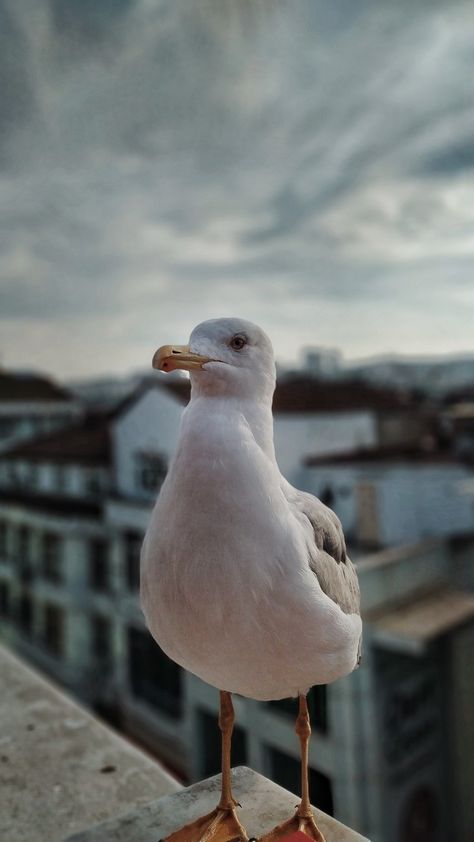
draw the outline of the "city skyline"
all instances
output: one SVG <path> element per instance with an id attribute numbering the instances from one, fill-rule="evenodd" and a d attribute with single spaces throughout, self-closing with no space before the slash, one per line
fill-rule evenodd
<path id="1" fill-rule="evenodd" d="M 472 140 L 474 120 L 470 80 L 474 42 L 474 9 L 467 2 L 400 4 L 298 2 L 294 5 L 209 1 L 203 5 L 137 0 L 98 3 L 50 0 L 20 4 L 0 0 L 0 78 L 3 84 L 0 160 L 1 270 L 0 351 L 4 367 L 39 368 L 64 379 L 132 371 L 145 367 L 158 344 L 186 341 L 196 322 L 230 314 L 257 321 L 271 336 L 278 361 L 293 363 L 301 345 L 337 346 L 348 359 L 387 354 L 427 355 L 472 352 L 474 238 L 472 234 L 474 171 Z"/>

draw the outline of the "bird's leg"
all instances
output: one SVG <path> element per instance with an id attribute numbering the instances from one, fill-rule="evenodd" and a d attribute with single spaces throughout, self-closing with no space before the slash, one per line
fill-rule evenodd
<path id="1" fill-rule="evenodd" d="M 305 695 L 299 695 L 299 711 L 296 723 L 295 730 L 300 740 L 301 752 L 301 800 L 293 817 L 276 827 L 268 834 L 261 837 L 260 842 L 276 842 L 290 836 L 298 831 L 306 835 L 317 842 L 325 842 L 323 835 L 316 824 L 309 796 L 308 763 L 308 751 L 311 729 L 306 697 Z"/>
<path id="2" fill-rule="evenodd" d="M 225 691 L 220 691 L 220 702 L 219 727 L 222 733 L 222 769 L 221 792 L 220 800 L 217 806 L 211 813 L 207 814 L 168 836 L 163 842 L 248 842 L 248 837 L 236 815 L 236 807 L 241 805 L 233 798 L 231 787 L 231 742 L 234 723 L 234 712 L 231 694 Z"/>
<path id="3" fill-rule="evenodd" d="M 224 691 L 220 691 L 220 701 L 219 726 L 222 735 L 221 742 L 221 767 L 222 771 L 221 782 L 221 797 L 218 807 L 223 810 L 233 809 L 234 807 L 239 806 L 232 795 L 231 786 L 231 743 L 235 717 L 231 693 Z"/>

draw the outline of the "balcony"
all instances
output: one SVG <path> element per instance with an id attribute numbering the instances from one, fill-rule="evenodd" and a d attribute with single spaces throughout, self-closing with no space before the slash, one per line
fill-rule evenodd
<path id="1" fill-rule="evenodd" d="M 110 729 L 6 649 L 0 648 L 0 838 L 19 842 L 85 842 L 154 842 L 176 828 L 215 806 L 218 796 L 219 776 L 205 780 L 185 789 L 158 763 Z M 258 836 L 291 813 L 295 805 L 295 796 L 244 766 L 234 770 L 235 795 L 243 805 L 241 819 L 251 834 Z M 365 838 L 317 810 L 319 824 L 328 842 L 363 842 Z"/>

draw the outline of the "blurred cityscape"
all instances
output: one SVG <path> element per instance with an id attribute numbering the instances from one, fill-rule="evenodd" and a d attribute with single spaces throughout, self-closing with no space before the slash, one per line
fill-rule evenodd
<path id="1" fill-rule="evenodd" d="M 276 450 L 281 470 L 293 485 L 320 496 L 341 518 L 351 555 L 359 567 L 365 627 L 362 667 L 346 679 L 310 691 L 313 732 L 310 754 L 312 795 L 315 804 L 376 842 L 467 842 L 473 838 L 474 724 L 472 717 L 474 624 L 474 356 L 430 360 L 399 358 L 346 363 L 336 349 L 306 348 L 299 369 L 280 367 L 274 405 Z M 150 512 L 176 445 L 180 416 L 189 396 L 189 383 L 183 376 L 138 375 L 58 384 L 44 374 L 0 370 L 0 638 L 159 759 L 184 782 L 199 779 L 220 770 L 220 744 L 216 721 L 217 692 L 170 661 L 146 632 L 139 604 L 139 553 Z M 297 794 L 299 790 L 299 749 L 294 733 L 295 701 L 264 704 L 237 697 L 232 764 L 248 764 Z"/>

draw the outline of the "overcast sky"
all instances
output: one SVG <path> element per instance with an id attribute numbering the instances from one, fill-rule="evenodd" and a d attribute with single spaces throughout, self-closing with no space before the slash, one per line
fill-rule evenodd
<path id="1" fill-rule="evenodd" d="M 221 315 L 239 315 L 259 322 L 270 334 L 280 360 L 295 360 L 303 343 L 339 346 L 348 358 L 389 351 L 432 353 L 474 349 L 474 3 L 406 0 L 291 0 L 0 0 L 0 238 L 1 248 L 0 353 L 3 365 L 43 369 L 64 377 L 125 371 L 148 366 L 154 348 L 168 341 L 184 342 L 197 321 Z"/>

